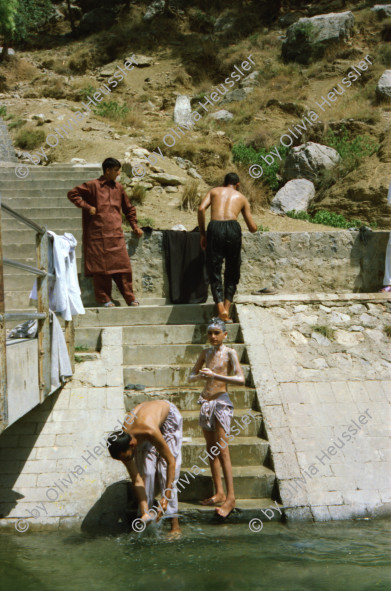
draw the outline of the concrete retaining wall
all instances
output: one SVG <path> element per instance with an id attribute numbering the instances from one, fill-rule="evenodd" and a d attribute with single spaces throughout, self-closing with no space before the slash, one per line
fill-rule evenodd
<path id="1" fill-rule="evenodd" d="M 122 340 L 122 327 L 103 329 L 101 354 L 98 360 L 77 364 L 73 380 L 58 393 L 53 395 L 4 431 L 0 438 L 0 527 L 12 528 L 16 525 L 18 530 L 69 527 L 81 524 L 83 529 L 95 528 L 104 525 L 107 531 L 119 531 L 126 506 L 127 490 L 123 465 L 111 459 L 103 442 L 106 435 L 122 423 L 125 412 L 123 395 Z"/>
<path id="2" fill-rule="evenodd" d="M 288 519 L 312 519 L 320 521 L 379 515 L 391 512 L 390 398 L 391 386 L 391 361 L 389 327 L 391 323 L 391 306 L 390 302 L 365 303 L 365 295 L 355 301 L 328 301 L 325 295 L 319 302 L 297 304 L 276 301 L 257 305 L 253 303 L 241 304 L 237 307 L 271 451 L 282 500 Z"/>
<path id="3" fill-rule="evenodd" d="M 251 234 L 245 231 L 243 238 L 241 277 L 238 294 L 246 294 L 265 286 L 274 286 L 282 293 L 344 292 L 376 292 L 383 282 L 385 255 L 389 232 L 369 232 L 365 243 L 361 240 L 358 230 L 346 231 L 282 233 L 278 232 L 271 232 Z M 169 301 L 169 288 L 165 269 L 162 232 L 157 231 L 138 240 L 129 233 L 126 237 L 128 250 L 132 263 L 135 293 L 140 299 L 153 298 L 164 298 Z M 88 305 L 94 305 L 94 300 L 91 280 L 83 278 L 81 282 L 84 302 Z M 120 299 L 118 292 L 114 291 L 114 297 Z"/>

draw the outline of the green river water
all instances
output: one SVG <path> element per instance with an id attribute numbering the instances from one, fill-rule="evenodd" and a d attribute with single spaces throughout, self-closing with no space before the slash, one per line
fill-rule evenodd
<path id="1" fill-rule="evenodd" d="M 210 591 L 264 591 L 391 591 L 390 520 L 384 520 L 285 525 L 278 523 L 265 524 L 261 533 L 251 533 L 246 524 L 203 525 L 189 523 L 184 525 L 182 539 L 169 542 L 166 528 L 149 528 L 142 534 L 131 533 L 118 536 L 89 536 L 76 532 L 2 534 L 0 538 L 0 591 L 118 591 L 126 589 L 137 591 Z"/>

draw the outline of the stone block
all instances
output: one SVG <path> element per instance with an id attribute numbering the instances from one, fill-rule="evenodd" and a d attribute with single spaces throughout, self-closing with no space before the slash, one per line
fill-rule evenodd
<path id="1" fill-rule="evenodd" d="M 59 395 L 56 401 L 55 400 L 54 408 L 57 410 L 61 410 L 66 409 L 69 407 L 69 403 L 70 393 L 68 390 L 64 389 L 62 390 L 61 390 Z"/>
<path id="2" fill-rule="evenodd" d="M 88 400 L 87 405 L 88 409 L 92 410 L 105 407 L 106 399 L 106 388 L 87 388 L 87 398 Z"/>
<path id="3" fill-rule="evenodd" d="M 320 522 L 325 521 L 329 521 L 331 518 L 328 506 L 322 505 L 324 506 L 311 506 L 311 510 L 314 520 Z"/>
<path id="4" fill-rule="evenodd" d="M 69 459 L 73 458 L 75 454 L 74 446 L 69 446 L 67 447 L 57 447 L 51 448 L 53 447 L 43 448 L 37 448 L 37 454 L 36 456 L 37 460 L 46 460 Z"/>
<path id="5" fill-rule="evenodd" d="M 313 516 L 309 507 L 298 507 L 294 508 L 290 508 L 285 510 L 285 514 L 287 518 L 288 522 L 292 522 L 313 521 Z"/>
<path id="6" fill-rule="evenodd" d="M 338 491 L 329 491 L 325 490 L 323 491 L 316 491 L 309 493 L 309 499 L 311 506 L 316 506 L 321 505 L 319 506 L 339 505 L 343 504 L 343 495 Z"/>
<path id="7" fill-rule="evenodd" d="M 292 450 L 288 452 L 276 453 L 273 454 L 273 459 L 276 476 L 279 478 L 299 478 L 301 474 L 300 468 L 295 454 Z"/>
<path id="8" fill-rule="evenodd" d="M 117 388 L 111 387 L 113 388 L 106 388 L 106 409 L 116 409 L 125 413 L 123 388 Z"/>

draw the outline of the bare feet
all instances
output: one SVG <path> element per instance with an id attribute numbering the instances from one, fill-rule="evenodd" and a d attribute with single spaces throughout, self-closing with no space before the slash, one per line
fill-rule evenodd
<path id="1" fill-rule="evenodd" d="M 226 498 L 224 494 L 216 494 L 209 498 L 205 499 L 200 502 L 201 505 L 206 506 L 212 506 L 218 504 L 216 503 L 220 503 L 225 502 Z"/>
<path id="2" fill-rule="evenodd" d="M 178 518 L 173 518 L 171 524 L 171 530 L 169 535 L 168 536 L 169 540 L 173 540 L 177 539 L 181 536 L 182 532 L 180 528 Z"/>
<path id="3" fill-rule="evenodd" d="M 227 518 L 233 510 L 235 507 L 235 499 L 227 499 L 221 507 L 216 507 L 215 511 L 218 516 L 223 518 Z"/>

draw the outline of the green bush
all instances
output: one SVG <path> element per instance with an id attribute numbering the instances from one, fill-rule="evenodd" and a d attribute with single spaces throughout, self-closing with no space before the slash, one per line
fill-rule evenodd
<path id="1" fill-rule="evenodd" d="M 232 149 L 233 161 L 246 165 L 257 164 L 261 165 L 263 169 L 263 175 L 259 178 L 267 184 L 274 191 L 278 189 L 280 184 L 277 175 L 278 171 L 288 152 L 289 148 L 282 146 L 278 148 L 279 153 L 283 160 L 276 159 L 274 155 L 274 162 L 269 166 L 261 157 L 269 154 L 270 150 L 263 148 L 256 150 L 249 146 L 245 146 L 242 142 L 234 145 Z"/>
<path id="2" fill-rule="evenodd" d="M 343 215 L 324 210 L 320 210 L 312 217 L 307 212 L 294 210 L 286 212 L 287 216 L 293 219 L 304 220 L 316 224 L 328 225 L 329 226 L 341 228 L 358 228 L 366 224 L 360 220 L 354 219 L 348 221 Z M 369 224 L 373 227 L 376 227 L 376 224 Z"/>
<path id="3" fill-rule="evenodd" d="M 32 150 L 38 147 L 44 143 L 45 139 L 45 134 L 42 129 L 30 128 L 22 128 L 17 134 L 15 138 L 15 144 L 22 149 L 28 150 Z"/>
<path id="4" fill-rule="evenodd" d="M 7 114 L 6 106 L 2 105 L 0 107 L 0 115 L 1 117 L 5 117 Z"/>
<path id="5" fill-rule="evenodd" d="M 80 89 L 79 93 L 81 98 L 83 101 L 87 100 L 88 97 L 92 97 L 94 95 L 93 94 L 98 90 L 91 85 L 89 85 L 84 88 Z"/>
<path id="6" fill-rule="evenodd" d="M 99 104 L 93 111 L 96 115 L 109 118 L 115 120 L 119 120 L 125 118 L 129 111 L 128 107 L 125 105 L 121 105 L 115 101 L 104 101 Z"/>
<path id="7" fill-rule="evenodd" d="M 349 138 L 349 133 L 344 125 L 342 126 L 339 134 L 336 134 L 333 130 L 328 130 L 325 140 L 327 145 L 335 149 L 340 155 L 342 160 L 341 164 L 342 170 L 342 174 L 345 175 L 355 169 L 358 164 L 360 159 L 364 157 L 370 156 L 379 149 L 379 144 L 374 141 L 369 135 L 359 135 L 351 140 Z"/>

